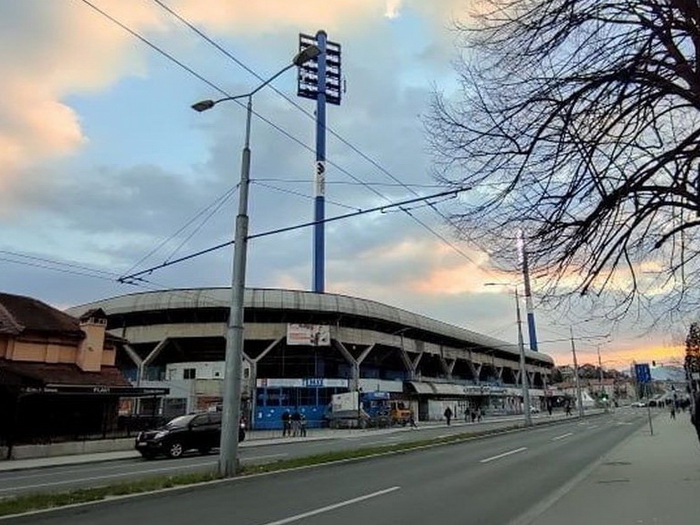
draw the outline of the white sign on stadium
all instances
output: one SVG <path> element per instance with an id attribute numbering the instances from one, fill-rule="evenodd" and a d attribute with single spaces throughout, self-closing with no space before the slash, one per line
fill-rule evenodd
<path id="1" fill-rule="evenodd" d="M 324 346 L 330 346 L 330 326 L 310 324 L 287 324 L 287 345 Z"/>

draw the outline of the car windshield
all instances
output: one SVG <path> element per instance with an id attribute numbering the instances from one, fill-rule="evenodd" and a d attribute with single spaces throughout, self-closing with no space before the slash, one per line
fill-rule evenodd
<path id="1" fill-rule="evenodd" d="M 175 418 L 168 422 L 165 426 L 166 429 L 182 428 L 187 426 L 192 420 L 194 416 L 190 415 L 186 415 L 184 416 L 180 416 Z"/>

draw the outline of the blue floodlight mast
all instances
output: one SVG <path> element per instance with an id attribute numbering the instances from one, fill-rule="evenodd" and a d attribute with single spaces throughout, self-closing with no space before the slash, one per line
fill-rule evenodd
<path id="1" fill-rule="evenodd" d="M 315 44 L 321 51 L 317 58 L 306 63 L 299 67 L 298 76 L 298 96 L 316 100 L 316 147 L 315 182 L 314 234 L 313 249 L 313 268 L 312 291 L 323 294 L 325 287 L 325 237 L 324 220 L 325 216 L 326 142 L 326 102 L 339 106 L 341 97 L 341 50 L 339 44 L 328 42 L 326 32 L 320 29 L 315 36 L 299 34 L 299 50 Z"/>

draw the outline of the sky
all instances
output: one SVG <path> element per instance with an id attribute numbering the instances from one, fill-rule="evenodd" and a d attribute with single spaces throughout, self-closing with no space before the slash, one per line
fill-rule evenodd
<path id="1" fill-rule="evenodd" d="M 232 249 L 224 249 L 153 273 L 140 286 L 118 283 L 116 278 L 232 239 L 237 193 L 245 113 L 236 103 L 222 104 L 203 114 L 189 108 L 197 100 L 221 97 L 212 84 L 234 95 L 248 92 L 260 82 L 242 64 L 265 79 L 287 65 L 298 49 L 298 34 L 326 30 L 330 41 L 341 43 L 345 91 L 341 106 L 328 106 L 327 217 L 441 191 L 434 180 L 423 123 L 435 90 L 456 97 L 458 82 L 452 65 L 459 52 L 455 45 L 454 21 L 466 21 L 479 6 L 476 0 L 261 0 L 162 0 L 169 7 L 214 40 L 236 60 L 220 52 L 152 0 L 63 0 L 4 0 L 0 5 L 0 214 L 0 291 L 32 296 L 62 308 L 117 295 L 167 287 L 226 286 L 230 281 Z M 375 300 L 512 342 L 517 336 L 513 299 L 508 286 L 486 287 L 487 282 L 514 283 L 519 275 L 495 269 L 488 254 L 461 242 L 445 220 L 430 207 L 417 205 L 411 212 L 424 226 L 401 211 L 389 210 L 327 225 L 326 290 Z M 267 87 L 254 98 L 256 117 L 252 121 L 250 231 L 257 233 L 313 219 L 314 102 L 296 97 L 296 74 L 291 70 L 273 84 L 302 110 Z M 633 360 L 670 363 L 681 356 L 685 326 L 654 327 L 633 318 L 614 326 L 602 321 L 583 322 L 575 313 L 540 308 L 536 311 L 541 349 L 562 365 L 571 362 L 568 325 L 573 325 L 581 362 L 594 362 L 599 347 L 605 366 L 624 368 Z M 312 230 L 302 229 L 250 241 L 247 286 L 310 289 Z M 115 23 L 115 19 L 201 77 L 194 76 Z M 460 197 L 436 205 L 445 214 L 459 209 Z"/>

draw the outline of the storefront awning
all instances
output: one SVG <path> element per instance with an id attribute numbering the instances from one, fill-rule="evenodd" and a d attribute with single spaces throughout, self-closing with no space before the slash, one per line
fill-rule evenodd
<path id="1" fill-rule="evenodd" d="M 455 396 L 459 396 L 463 397 L 466 396 L 465 390 L 463 386 L 455 384 L 447 383 L 433 383 L 432 385 L 434 389 L 436 394 L 441 395 Z"/>
<path id="2" fill-rule="evenodd" d="M 435 393 L 432 387 L 431 388 L 431 383 L 425 382 L 414 381 L 410 381 L 409 383 L 415 391 L 418 394 L 431 395 Z"/>
<path id="3" fill-rule="evenodd" d="M 409 383 L 418 395 L 457 396 L 462 397 L 466 396 L 466 394 L 463 386 L 457 384 L 447 383 L 441 383 L 422 381 L 410 381 Z"/>

